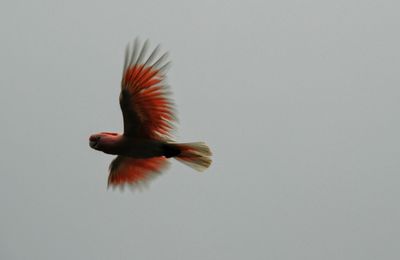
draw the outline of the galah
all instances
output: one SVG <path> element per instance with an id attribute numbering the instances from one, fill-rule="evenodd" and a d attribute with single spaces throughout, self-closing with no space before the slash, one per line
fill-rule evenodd
<path id="1" fill-rule="evenodd" d="M 169 97 L 170 93 L 165 82 L 166 77 L 165 73 L 170 64 L 167 60 L 168 53 L 159 55 L 159 44 L 148 56 L 149 40 L 145 41 L 142 46 L 137 38 L 133 44 L 127 46 L 125 56 L 119 101 L 123 116 L 124 129 L 122 133 L 100 132 L 89 137 L 89 145 L 93 149 L 117 156 L 110 164 L 109 171 L 108 186 L 119 187 L 129 186 L 134 187 L 146 183 L 161 172 L 168 164 L 168 158 L 174 158 L 198 171 L 203 171 L 211 165 L 211 152 L 209 148 L 204 142 L 178 143 L 174 142 L 171 133 L 176 122 L 173 102 Z"/>

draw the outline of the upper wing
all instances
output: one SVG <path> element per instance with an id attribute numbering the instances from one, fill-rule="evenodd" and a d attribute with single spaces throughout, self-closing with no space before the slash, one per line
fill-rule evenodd
<path id="1" fill-rule="evenodd" d="M 174 114 L 173 103 L 167 96 L 169 94 L 166 90 L 165 79 L 165 72 L 170 62 L 165 61 L 167 57 L 167 53 L 165 53 L 158 58 L 159 47 L 158 45 L 146 60 L 145 58 L 149 43 L 146 41 L 141 48 L 139 42 L 136 38 L 132 48 L 128 45 L 126 51 L 122 82 L 121 84 L 120 105 L 122 110 L 124 122 L 124 135 L 135 137 L 153 138 L 157 139 L 162 138 L 170 138 L 170 132 L 173 128 L 173 124 L 176 119 Z"/>
<path id="2" fill-rule="evenodd" d="M 108 186 L 114 187 L 118 186 L 122 188 L 125 184 L 130 185 L 130 187 L 140 186 L 142 184 L 146 184 L 152 179 L 161 173 L 161 172 L 168 164 L 168 160 L 164 157 L 157 157 L 142 159 L 140 159 L 122 156 L 118 156 L 110 163 L 110 173 L 108 181 Z"/>

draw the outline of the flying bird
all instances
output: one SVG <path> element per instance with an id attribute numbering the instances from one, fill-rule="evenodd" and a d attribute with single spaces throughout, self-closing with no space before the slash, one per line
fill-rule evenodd
<path id="1" fill-rule="evenodd" d="M 149 40 L 145 41 L 142 46 L 137 38 L 133 44 L 129 44 L 126 48 L 119 101 L 122 112 L 124 129 L 122 133 L 102 132 L 89 136 L 89 144 L 91 148 L 117 157 L 110 163 L 109 170 L 108 186 L 117 187 L 123 187 L 127 185 L 132 187 L 140 186 L 159 174 L 168 164 L 168 159 L 172 157 L 198 171 L 203 171 L 211 165 L 211 152 L 209 148 L 204 142 L 176 143 L 173 139 L 172 133 L 177 120 L 175 114 L 173 101 L 169 97 L 170 93 L 165 82 L 166 77 L 165 73 L 170 64 L 167 60 L 168 53 L 159 54 L 160 48 L 159 44 L 148 56 Z"/>

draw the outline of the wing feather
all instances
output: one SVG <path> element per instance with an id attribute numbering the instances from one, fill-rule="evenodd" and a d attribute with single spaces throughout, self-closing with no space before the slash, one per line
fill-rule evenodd
<path id="1" fill-rule="evenodd" d="M 168 68 L 170 63 L 166 61 L 167 53 L 162 54 L 157 60 L 158 53 L 160 48 L 159 45 L 152 51 L 147 59 L 145 58 L 149 47 L 149 42 L 147 39 L 141 48 L 138 40 L 136 39 L 132 49 L 128 46 L 126 49 L 123 75 L 121 87 L 120 103 L 124 119 L 124 134 L 128 136 L 158 139 L 172 138 L 171 132 L 174 128 L 174 123 L 176 119 L 173 101 L 168 97 L 170 93 L 165 83 L 165 73 Z"/>
<path id="2" fill-rule="evenodd" d="M 108 186 L 115 187 L 117 186 L 122 187 L 125 185 L 128 185 L 132 188 L 138 187 L 143 184 L 145 185 L 151 180 L 161 174 L 161 171 L 168 166 L 168 160 L 164 157 L 156 157 L 145 159 L 140 159 L 122 156 L 117 156 L 111 163 L 109 167 L 110 171 L 108 182 Z"/>

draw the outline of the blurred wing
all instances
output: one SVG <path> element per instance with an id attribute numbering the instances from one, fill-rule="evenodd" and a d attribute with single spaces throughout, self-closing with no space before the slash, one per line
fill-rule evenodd
<path id="1" fill-rule="evenodd" d="M 164 157 L 156 157 L 145 159 L 138 159 L 129 157 L 121 156 L 117 156 L 111 163 L 109 169 L 110 169 L 110 173 L 108 181 L 108 186 L 119 186 L 121 187 L 126 184 L 134 188 L 143 184 L 145 185 L 152 179 L 160 174 L 163 169 L 167 167 L 168 163 L 167 159 Z"/>
<path id="2" fill-rule="evenodd" d="M 167 57 L 167 53 L 163 54 L 157 59 L 159 48 L 158 45 L 146 60 L 145 58 L 148 47 L 148 41 L 145 42 L 141 48 L 138 40 L 136 39 L 132 47 L 127 46 L 121 87 L 120 102 L 124 120 L 124 133 L 126 136 L 150 138 L 158 139 L 171 138 L 170 132 L 174 128 L 173 124 L 176 120 L 174 114 L 173 103 L 168 97 L 167 87 L 164 82 L 165 78 L 165 72 L 170 62 L 164 62 Z"/>

